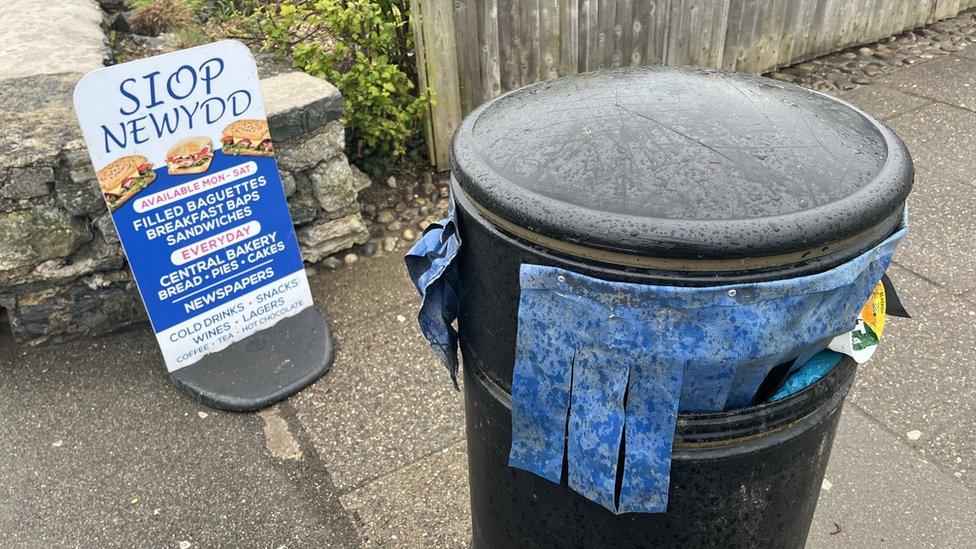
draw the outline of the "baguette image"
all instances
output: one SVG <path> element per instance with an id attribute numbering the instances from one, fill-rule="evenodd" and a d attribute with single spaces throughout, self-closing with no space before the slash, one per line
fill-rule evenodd
<path id="1" fill-rule="evenodd" d="M 270 131 L 266 120 L 256 119 L 241 119 L 230 124 L 225 128 L 221 139 L 223 153 L 230 155 L 263 156 L 269 157 L 274 156 L 274 152 L 270 137 Z"/>
<path id="2" fill-rule="evenodd" d="M 210 138 L 203 136 L 197 136 L 180 140 L 172 146 L 167 154 L 166 159 L 169 174 L 174 175 L 194 174 L 206 172 L 209 168 L 214 154 L 212 142 Z"/>
<path id="3" fill-rule="evenodd" d="M 104 198 L 110 212 L 113 212 L 155 180 L 156 175 L 152 168 L 152 164 L 146 157 L 138 155 L 131 155 L 122 157 L 110 163 L 99 170 L 96 175 Z"/>

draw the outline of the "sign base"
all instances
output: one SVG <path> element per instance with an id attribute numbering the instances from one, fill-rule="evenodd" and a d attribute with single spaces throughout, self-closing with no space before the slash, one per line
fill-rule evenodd
<path id="1" fill-rule="evenodd" d="M 284 399 L 312 383 L 330 369 L 334 354 L 331 334 L 322 314 L 312 306 L 295 315 L 281 320 L 272 327 L 256 333 L 216 353 L 210 354 L 192 365 L 172 372 L 169 376 L 176 385 L 202 400 L 204 404 L 214 408 L 232 411 L 255 411 Z"/>

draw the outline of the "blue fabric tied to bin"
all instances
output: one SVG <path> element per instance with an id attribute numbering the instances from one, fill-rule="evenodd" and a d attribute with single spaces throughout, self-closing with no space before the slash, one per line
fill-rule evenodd
<path id="1" fill-rule="evenodd" d="M 457 230 L 455 205 L 452 201 L 448 217 L 429 225 L 405 257 L 407 270 L 421 297 L 421 306 L 417 317 L 422 332 L 434 351 L 445 365 L 456 388 L 458 363 L 457 354 L 457 332 L 452 324 L 457 317 L 456 270 L 453 264 L 461 243 Z"/>
<path id="2" fill-rule="evenodd" d="M 686 287 L 645 285 L 607 281 L 550 266 L 521 265 L 516 358 L 512 388 L 512 443 L 509 464 L 559 484 L 566 459 L 568 484 L 575 491 L 615 513 L 667 511 L 672 442 L 678 412 L 711 412 L 750 406 L 761 383 L 775 366 L 789 362 L 796 381 L 820 379 L 833 365 L 820 354 L 831 338 L 853 328 L 859 311 L 888 266 L 897 245 L 907 231 L 907 225 L 874 248 L 848 262 L 824 272 L 792 279 L 712 287 Z M 457 334 L 451 325 L 457 314 L 456 273 L 452 263 L 460 245 L 453 206 L 450 217 L 430 227 L 406 257 L 408 268 L 423 298 L 419 318 L 422 330 L 455 379 L 457 366 Z M 620 448 L 624 448 L 622 485 L 616 489 Z M 810 371 L 797 371 L 814 356 L 818 357 Z"/>

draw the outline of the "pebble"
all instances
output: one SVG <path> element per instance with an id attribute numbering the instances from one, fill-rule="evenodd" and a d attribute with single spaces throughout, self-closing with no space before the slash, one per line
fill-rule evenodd
<path id="1" fill-rule="evenodd" d="M 395 177 L 391 176 L 386 180 L 386 184 L 388 188 L 395 189 L 397 188 L 397 181 Z"/>
<path id="2" fill-rule="evenodd" d="M 386 225 L 387 230 L 391 232 L 395 232 L 399 231 L 402 227 L 401 223 L 397 220 L 394 220 Z"/>
<path id="3" fill-rule="evenodd" d="M 880 68 L 872 66 L 868 66 L 863 69 L 864 75 L 868 77 L 874 77 L 879 75 L 883 72 Z"/>
<path id="4" fill-rule="evenodd" d="M 424 218 L 418 222 L 418 227 L 420 231 L 424 231 L 429 225 L 430 227 L 431 222 L 428 218 Z"/>
<path id="5" fill-rule="evenodd" d="M 394 216 L 393 212 L 388 209 L 385 209 L 378 212 L 376 217 L 376 221 L 382 224 L 386 224 L 390 223 L 394 221 Z"/>
<path id="6" fill-rule="evenodd" d="M 866 76 L 855 76 L 852 78 L 852 82 L 856 84 L 864 85 L 871 84 L 872 80 Z"/>
<path id="7" fill-rule="evenodd" d="M 200 417 L 201 419 L 205 419 L 210 415 L 206 412 L 202 411 L 198 411 L 198 417 Z"/>
<path id="8" fill-rule="evenodd" d="M 906 433 L 906 437 L 911 441 L 915 441 L 919 440 L 922 435 L 922 432 L 918 430 L 912 430 Z"/>
<path id="9" fill-rule="evenodd" d="M 347 265 L 351 265 L 359 260 L 359 256 L 354 253 L 349 253 L 344 256 L 342 261 Z"/>
<path id="10" fill-rule="evenodd" d="M 377 250 L 377 245 L 373 242 L 367 242 L 362 248 L 361 252 L 364 257 L 372 257 L 376 254 Z"/>
<path id="11" fill-rule="evenodd" d="M 873 55 L 875 51 L 868 47 L 862 47 L 858 49 L 858 53 L 862 56 L 869 57 Z"/>
<path id="12" fill-rule="evenodd" d="M 382 248 L 385 252 L 391 252 L 395 250 L 397 245 L 398 238 L 395 236 L 389 236 L 384 238 L 381 242 Z"/>
<path id="13" fill-rule="evenodd" d="M 313 267 L 310 266 L 305 268 L 306 274 L 308 278 L 312 278 L 316 276 L 318 274 L 317 270 Z"/>
<path id="14" fill-rule="evenodd" d="M 947 44 L 941 46 L 941 49 L 948 52 L 953 52 L 960 51 L 964 48 L 962 46 Z"/>
<path id="15" fill-rule="evenodd" d="M 401 235 L 404 240 L 411 242 L 416 239 L 416 234 L 411 228 L 407 228 L 402 231 Z"/>
<path id="16" fill-rule="evenodd" d="M 323 266 L 329 269 L 334 270 L 342 265 L 342 261 L 337 258 L 333 256 L 324 259 L 321 263 Z"/>

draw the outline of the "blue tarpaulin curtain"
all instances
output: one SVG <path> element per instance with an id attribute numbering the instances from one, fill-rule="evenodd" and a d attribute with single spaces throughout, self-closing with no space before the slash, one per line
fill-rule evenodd
<path id="1" fill-rule="evenodd" d="M 509 464 L 558 483 L 566 460 L 568 484 L 577 492 L 614 512 L 664 512 L 667 506 L 671 450 L 677 411 L 717 411 L 748 406 L 771 368 L 790 361 L 794 372 L 826 346 L 831 337 L 851 330 L 860 309 L 889 264 L 896 247 L 907 229 L 903 228 L 875 248 L 842 265 L 821 273 L 792 279 L 713 287 L 674 287 L 611 282 L 548 266 L 525 264 L 521 266 L 516 361 L 512 386 L 513 437 Z M 460 245 L 453 206 L 449 218 L 430 226 L 405 259 L 423 300 L 418 318 L 423 332 L 456 380 L 457 333 L 451 325 L 457 316 L 456 273 L 452 263 Z M 616 490 L 617 467 L 622 446 L 624 450 L 621 490 Z"/>

